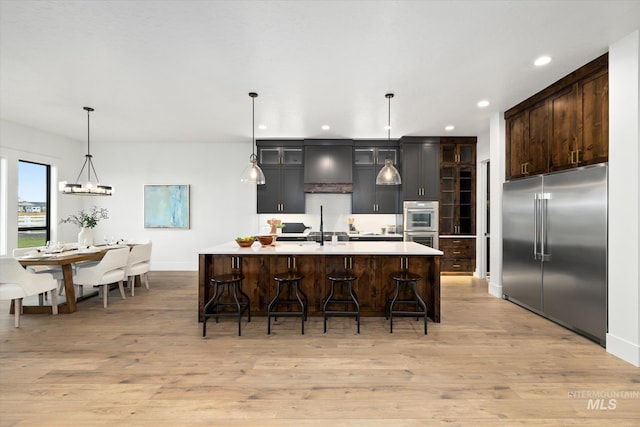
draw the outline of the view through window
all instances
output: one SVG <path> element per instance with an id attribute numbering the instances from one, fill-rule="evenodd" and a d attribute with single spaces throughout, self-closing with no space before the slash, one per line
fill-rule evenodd
<path id="1" fill-rule="evenodd" d="M 18 173 L 18 248 L 44 246 L 50 238 L 50 166 L 42 164 L 19 160 Z"/>

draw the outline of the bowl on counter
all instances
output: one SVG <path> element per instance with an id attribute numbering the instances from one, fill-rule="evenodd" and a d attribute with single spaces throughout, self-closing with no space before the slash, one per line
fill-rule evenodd
<path id="1" fill-rule="evenodd" d="M 272 244 L 274 240 L 274 236 L 272 235 L 259 235 L 258 238 L 258 240 L 262 246 L 268 246 Z"/>
<path id="2" fill-rule="evenodd" d="M 253 236 L 247 236 L 249 237 L 240 238 L 236 238 L 236 243 L 241 247 L 250 247 L 255 241 L 255 237 Z"/>

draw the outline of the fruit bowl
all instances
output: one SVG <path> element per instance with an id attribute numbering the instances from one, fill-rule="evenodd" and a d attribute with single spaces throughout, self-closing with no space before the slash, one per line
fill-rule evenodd
<path id="1" fill-rule="evenodd" d="M 250 247 L 255 241 L 255 237 L 253 236 L 247 236 L 249 237 L 237 238 L 235 240 L 237 244 L 241 247 Z"/>
<path id="2" fill-rule="evenodd" d="M 262 246 L 267 246 L 272 244 L 273 240 L 273 236 L 271 235 L 260 235 L 259 237 L 258 235 L 258 240 Z"/>

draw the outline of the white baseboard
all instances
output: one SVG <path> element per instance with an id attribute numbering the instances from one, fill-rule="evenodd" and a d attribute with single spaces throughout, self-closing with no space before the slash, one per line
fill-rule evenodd
<path id="1" fill-rule="evenodd" d="M 503 296 L 503 288 L 501 284 L 497 284 L 489 280 L 488 285 L 488 293 L 498 298 L 502 298 Z"/>
<path id="2" fill-rule="evenodd" d="M 606 351 L 611 354 L 637 367 L 640 367 L 640 345 L 628 341 L 611 334 L 607 333 L 606 338 Z"/>

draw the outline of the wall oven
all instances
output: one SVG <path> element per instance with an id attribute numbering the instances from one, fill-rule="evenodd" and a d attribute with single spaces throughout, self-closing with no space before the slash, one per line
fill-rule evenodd
<path id="1" fill-rule="evenodd" d="M 404 232 L 404 241 L 412 241 L 435 249 L 439 249 L 438 238 L 438 232 Z"/>
<path id="2" fill-rule="evenodd" d="M 438 206 L 438 202 L 434 201 L 405 201 L 403 204 L 403 213 L 404 241 L 413 241 L 433 248 L 438 249 L 438 233 L 439 229 Z"/>

